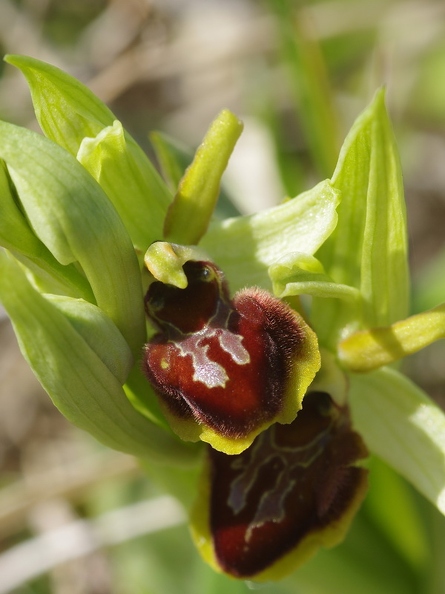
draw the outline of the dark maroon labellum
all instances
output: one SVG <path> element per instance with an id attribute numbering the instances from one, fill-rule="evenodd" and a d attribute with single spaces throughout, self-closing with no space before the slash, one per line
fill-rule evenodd
<path id="1" fill-rule="evenodd" d="M 158 281 L 152 283 L 146 295 L 146 312 L 159 331 L 145 347 L 144 369 L 171 418 L 174 430 L 174 418 L 207 426 L 224 437 L 236 439 L 272 422 L 282 410 L 285 393 L 294 363 L 303 347 L 309 331 L 290 308 L 264 291 L 257 289 L 247 289 L 240 292 L 231 301 L 222 272 L 212 262 L 188 261 L 182 266 L 189 284 L 184 290 Z M 318 368 L 318 350 L 310 362 L 312 366 L 305 388 Z M 299 407 L 298 401 L 292 416 L 287 422 L 293 419 Z"/>
<path id="2" fill-rule="evenodd" d="M 273 565 L 285 555 L 295 550 L 311 535 L 318 534 L 323 544 L 322 533 L 348 516 L 351 506 L 357 507 L 365 493 L 367 471 L 354 464 L 368 454 L 359 435 L 352 430 L 347 408 L 337 406 L 326 392 L 310 392 L 305 397 L 302 410 L 291 425 L 274 425 L 257 437 L 250 448 L 233 457 L 209 448 L 210 474 L 209 528 L 218 565 L 228 574 L 244 578 L 255 576 Z"/>

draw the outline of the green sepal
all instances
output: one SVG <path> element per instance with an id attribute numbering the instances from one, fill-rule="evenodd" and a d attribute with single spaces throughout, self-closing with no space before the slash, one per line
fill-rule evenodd
<path id="1" fill-rule="evenodd" d="M 86 313 L 83 302 L 71 303 L 69 308 L 77 307 L 77 312 L 66 318 L 62 310 L 68 308 L 59 301 L 57 306 L 34 289 L 17 263 L 4 251 L 0 251 L 0 299 L 11 319 L 19 342 L 20 349 L 42 385 L 58 408 L 70 422 L 91 434 L 106 446 L 144 458 L 154 458 L 175 463 L 191 461 L 195 456 L 194 450 L 151 423 L 136 411 L 128 400 L 116 375 L 116 364 L 111 371 L 106 364 L 107 356 L 103 351 L 106 341 L 111 335 L 118 336 L 104 320 L 103 314 L 99 314 L 88 305 Z M 122 341 L 116 340 L 113 353 L 124 356 L 124 367 L 129 350 L 122 349 Z M 99 333 L 100 338 L 90 336 L 86 341 L 83 335 L 94 331 Z"/>
<path id="2" fill-rule="evenodd" d="M 288 254 L 294 252 L 301 252 L 312 256 L 333 231 L 337 223 L 337 208 L 339 201 L 339 194 L 331 185 L 329 181 L 323 181 L 310 190 L 277 206 L 252 215 L 233 218 L 213 223 L 200 245 L 209 253 L 212 258 L 225 271 L 233 290 L 248 286 L 256 285 L 271 290 L 271 284 L 268 274 L 269 267 Z"/>
<path id="3" fill-rule="evenodd" d="M 134 354 L 138 353 L 145 337 L 142 290 L 139 265 L 129 236 L 114 208 L 98 184 L 78 162 L 66 151 L 49 140 L 34 132 L 0 121 L 0 156 L 7 164 L 24 211 L 35 234 L 62 265 L 79 263 L 92 289 L 96 303 L 115 323 L 128 343 Z"/>
<path id="4" fill-rule="evenodd" d="M 360 432 L 370 450 L 385 461 L 412 484 L 445 515 L 445 414 L 423 391 L 403 375 L 389 368 L 383 368 L 368 374 L 349 374 L 350 382 L 350 404 L 356 429 Z"/>
<path id="5" fill-rule="evenodd" d="M 269 275 L 271 279 L 274 293 L 277 297 L 282 298 L 297 295 L 306 294 L 318 297 L 343 299 L 349 302 L 352 306 L 359 306 L 361 297 L 358 289 L 344 284 L 334 282 L 325 272 L 321 262 L 314 257 L 310 255 L 302 253 L 291 253 L 281 259 L 269 268 Z"/>
<path id="6" fill-rule="evenodd" d="M 332 179 L 332 186 L 340 191 L 342 197 L 337 228 L 317 255 L 323 265 L 326 272 L 335 282 L 351 286 L 360 290 L 363 298 L 362 316 L 358 319 L 356 311 L 350 309 L 346 302 L 314 300 L 313 320 L 321 342 L 333 348 L 341 331 L 343 335 L 364 326 L 387 325 L 406 316 L 408 312 L 408 281 L 406 221 L 400 165 L 394 137 L 384 103 L 384 91 L 380 90 L 374 100 L 355 122 L 342 147 L 338 163 Z"/>
<path id="7" fill-rule="evenodd" d="M 237 140 L 241 134 L 243 125 L 229 110 L 223 110 L 212 123 L 194 157 L 193 161 L 184 174 L 180 182 L 174 199 L 168 210 L 164 226 L 164 237 L 169 241 L 181 244 L 197 244 L 206 232 L 220 192 L 221 178 Z"/>

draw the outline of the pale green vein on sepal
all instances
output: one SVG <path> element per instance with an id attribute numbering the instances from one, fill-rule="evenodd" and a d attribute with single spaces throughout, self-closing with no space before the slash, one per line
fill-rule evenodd
<path id="1" fill-rule="evenodd" d="M 18 264 L 5 251 L 0 251 L 0 299 L 11 318 L 22 352 L 42 385 L 58 408 L 73 424 L 87 431 L 107 446 L 141 457 L 175 463 L 191 461 L 195 458 L 194 450 L 151 423 L 134 409 L 128 400 L 118 379 L 108 368 L 60 309 L 32 288 Z"/>
<path id="2" fill-rule="evenodd" d="M 247 286 L 256 285 L 271 289 L 271 282 L 268 275 L 268 268 L 285 255 L 294 252 L 301 252 L 311 255 L 315 253 L 337 225 L 337 214 L 336 210 L 339 200 L 339 194 L 331 185 L 327 179 L 310 190 L 275 207 L 247 216 L 233 218 L 213 223 L 200 244 L 226 273 L 232 289 L 237 289 Z"/>
<path id="3" fill-rule="evenodd" d="M 298 252 L 289 254 L 278 261 L 269 268 L 269 275 L 271 279 L 274 294 L 280 298 L 296 295 L 305 294 L 318 297 L 343 299 L 349 302 L 355 302 L 356 307 L 359 303 L 361 298 L 360 292 L 355 288 L 348 285 L 333 282 L 331 278 L 326 274 L 320 261 L 310 255 Z"/>
<path id="4" fill-rule="evenodd" d="M 409 481 L 428 499 L 434 503 L 441 512 L 445 514 L 445 414 L 427 395 L 407 378 L 399 373 L 388 368 L 383 368 L 365 375 L 350 374 L 350 403 L 355 427 L 363 437 L 369 449 L 384 460 Z"/>
<path id="5" fill-rule="evenodd" d="M 180 244 L 197 244 L 206 232 L 220 192 L 221 177 L 227 166 L 229 158 L 242 131 L 243 125 L 229 110 L 223 110 L 212 123 L 196 153 L 192 162 L 185 172 L 179 184 L 175 197 L 167 212 L 164 225 L 164 239 Z"/>
<path id="6" fill-rule="evenodd" d="M 60 263 L 65 265 L 77 261 L 81 266 L 92 288 L 97 304 L 115 323 L 129 344 L 134 354 L 138 352 L 145 337 L 143 303 L 139 265 L 130 238 L 116 211 L 98 184 L 73 156 L 53 142 L 33 132 L 4 122 L 0 122 L 0 156 L 7 164 L 24 210 L 35 233 Z"/>
<path id="7" fill-rule="evenodd" d="M 161 192 L 156 200 L 149 200 L 150 186 L 151 182 L 149 169 L 144 167 L 136 167 L 134 159 L 129 149 L 124 130 L 120 122 L 115 120 L 113 125 L 105 128 L 94 138 L 84 138 L 77 154 L 77 159 L 91 174 L 98 182 L 112 202 L 125 225 L 136 248 L 143 252 L 154 241 L 162 237 L 164 221 L 167 207 L 171 200 L 171 195 L 165 191 Z"/>

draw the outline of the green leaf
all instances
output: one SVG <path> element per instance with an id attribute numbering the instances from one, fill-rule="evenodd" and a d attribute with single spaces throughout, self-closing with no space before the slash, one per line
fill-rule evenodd
<path id="1" fill-rule="evenodd" d="M 295 11 L 295 3 L 290 0 L 270 0 L 269 4 L 272 12 L 276 12 L 284 62 L 288 69 L 289 79 L 296 102 L 296 110 L 308 144 L 312 159 L 321 176 L 330 176 L 335 166 L 338 148 L 337 116 L 333 104 L 332 95 L 322 55 L 314 36 L 309 35 L 310 23 L 304 21 L 301 10 L 299 14 Z"/>
<path id="2" fill-rule="evenodd" d="M 339 329 L 351 325 L 351 331 L 360 327 L 360 323 L 366 326 L 388 325 L 408 315 L 408 298 L 409 276 L 407 260 L 406 218 L 400 167 L 395 141 L 384 103 L 384 91 L 379 91 L 372 103 L 356 121 L 344 143 L 332 181 L 333 187 L 340 191 L 342 197 L 337 228 L 317 255 L 323 264 L 327 274 L 336 282 L 352 286 L 360 290 L 363 298 L 363 320 L 357 319 L 357 311 L 349 312 L 347 304 L 315 300 L 314 305 L 314 318 L 322 343 L 334 343 L 337 339 Z"/>
<path id="3" fill-rule="evenodd" d="M 178 190 L 166 216 L 164 228 L 164 236 L 166 240 L 181 244 L 197 244 L 205 233 L 216 205 L 220 190 L 221 177 L 227 165 L 230 156 L 242 130 L 242 124 L 229 110 L 223 110 L 212 123 L 202 143 L 198 148 L 192 163 L 186 171 L 179 185 Z"/>
<path id="4" fill-rule="evenodd" d="M 162 237 L 165 214 L 170 198 L 166 193 L 160 195 L 164 199 L 160 201 L 148 200 L 151 184 L 149 167 L 136 167 L 134 158 L 128 146 L 127 138 L 120 122 L 116 120 L 113 125 L 105 128 L 94 138 L 84 138 L 78 151 L 77 158 L 98 182 L 112 202 L 125 225 L 136 248 L 143 253 L 152 242 Z"/>
<path id="5" fill-rule="evenodd" d="M 115 323 L 129 344 L 134 354 L 138 353 L 145 337 L 143 303 L 139 265 L 129 237 L 115 210 L 99 185 L 69 153 L 47 139 L 33 132 L 0 121 L 0 157 L 6 161 L 25 213 L 35 233 L 61 264 L 79 263 L 92 288 L 97 304 Z"/>
<path id="6" fill-rule="evenodd" d="M 0 245 L 10 250 L 36 274 L 40 276 L 40 283 L 56 292 L 63 292 L 75 297 L 83 297 L 89 300 L 94 300 L 90 285 L 85 278 L 76 268 L 74 264 L 63 265 L 58 262 L 47 248 L 34 233 L 25 217 L 16 204 L 9 184 L 10 182 L 5 165 L 2 161 L 0 167 Z"/>
<path id="7" fill-rule="evenodd" d="M 86 87 L 74 78 L 54 66 L 30 57 L 17 55 L 7 55 L 4 59 L 8 63 L 20 69 L 29 84 L 37 121 L 46 135 L 75 156 L 84 137 L 95 137 L 104 127 L 112 125 L 115 118 L 112 112 Z"/>
<path id="8" fill-rule="evenodd" d="M 268 268 L 291 252 L 300 252 L 310 255 L 314 254 L 332 232 L 337 222 L 337 214 L 336 210 L 339 200 L 339 194 L 331 185 L 328 180 L 320 183 L 312 189 L 278 206 L 247 216 L 233 218 L 213 223 L 200 245 L 206 250 L 227 275 L 233 290 L 246 286 L 258 285 L 270 289 L 271 283 L 268 277 Z"/>
<path id="9" fill-rule="evenodd" d="M 135 410 L 126 397 L 120 382 L 103 360 L 104 339 L 112 334 L 116 337 L 116 332 L 104 327 L 103 316 L 92 313 L 90 305 L 87 312 L 81 302 L 77 302 L 77 312 L 68 318 L 61 311 L 73 308 L 59 302 L 57 307 L 34 289 L 17 263 L 5 251 L 0 251 L 0 298 L 12 321 L 23 354 L 41 383 L 61 412 L 75 425 L 89 432 L 97 439 L 109 447 L 145 458 L 152 457 L 165 461 L 178 462 L 193 459 L 193 451 L 163 430 L 152 424 Z M 114 353 L 127 358 L 129 352 L 122 348 L 122 342 L 118 341 L 114 344 Z M 85 333 L 93 332 L 95 327 L 102 338 L 92 337 L 85 341 Z M 98 347 L 101 353 L 94 352 Z"/>
<path id="10" fill-rule="evenodd" d="M 127 378 L 133 363 L 132 354 L 127 343 L 113 322 L 96 306 L 83 300 L 64 296 L 47 294 L 43 296 L 58 310 L 59 310 L 88 345 L 97 355 L 118 380 L 120 384 L 124 384 Z"/>
<path id="11" fill-rule="evenodd" d="M 104 128 L 111 126 L 116 119 L 112 112 L 87 88 L 74 78 L 55 67 L 30 57 L 9 55 L 4 60 L 20 69 L 26 78 L 29 85 L 38 122 L 46 136 L 76 156 L 85 137 L 95 139 Z M 118 161 L 121 168 L 135 177 L 140 190 L 139 197 L 145 196 L 139 216 L 143 218 L 143 213 L 149 213 L 149 219 L 159 226 L 171 201 L 171 193 L 144 152 L 130 135 L 125 131 L 125 141 L 114 139 L 112 154 L 116 157 L 116 151 L 120 152 Z M 106 176 L 113 174 L 107 169 L 115 165 L 112 161 L 102 165 L 106 170 Z M 101 159 L 106 161 L 108 145 Z M 135 183 L 128 178 L 128 184 Z M 123 195 L 128 197 L 128 189 Z"/>
<path id="12" fill-rule="evenodd" d="M 360 375 L 350 374 L 350 403 L 355 427 L 361 434 L 370 450 L 385 461 L 400 474 L 413 484 L 415 488 L 436 505 L 441 512 L 445 515 L 445 413 L 407 378 L 395 371 L 388 368 L 383 368 L 371 373 Z"/>

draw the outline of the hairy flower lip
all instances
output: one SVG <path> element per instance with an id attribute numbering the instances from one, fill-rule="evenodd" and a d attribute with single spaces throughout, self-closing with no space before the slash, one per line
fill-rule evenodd
<path id="1" fill-rule="evenodd" d="M 316 337 L 300 316 L 286 305 L 260 289 L 247 289 L 239 292 L 230 300 L 224 274 L 212 263 L 193 259 L 182 263 L 185 250 L 176 256 L 187 279 L 186 288 L 176 287 L 171 283 L 156 281 L 150 285 L 146 298 L 147 314 L 160 331 L 145 346 L 144 371 L 160 397 L 162 407 L 173 429 L 182 439 L 207 441 L 216 449 L 233 454 L 238 453 L 250 445 L 255 437 L 274 422 L 290 423 L 300 409 L 302 396 L 320 366 Z M 168 253 L 168 268 L 171 269 L 171 256 L 173 251 L 161 246 L 162 263 Z M 150 258 L 156 258 L 156 250 L 151 250 Z"/>

